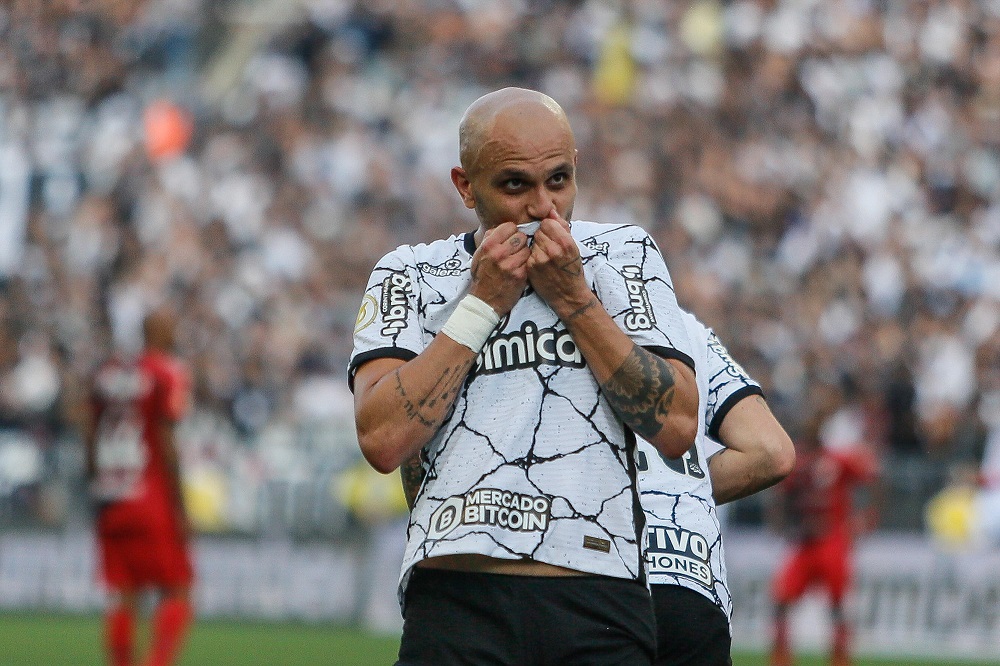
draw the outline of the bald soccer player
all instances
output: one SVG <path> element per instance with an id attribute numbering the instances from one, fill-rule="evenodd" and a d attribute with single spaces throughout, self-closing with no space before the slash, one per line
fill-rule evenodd
<path id="1" fill-rule="evenodd" d="M 459 127 L 461 164 L 450 171 L 458 194 L 479 219 L 479 229 L 426 244 L 399 247 L 382 258 L 372 272 L 359 312 L 349 370 L 360 446 L 371 465 L 386 474 L 418 455 L 424 478 L 414 499 L 399 587 L 405 621 L 398 664 L 594 664 L 650 664 L 655 652 L 655 626 L 643 559 L 643 520 L 636 478 L 636 434 L 670 459 L 687 452 L 697 433 L 698 395 L 686 331 L 666 266 L 649 235 L 635 226 L 572 220 L 577 152 L 569 122 L 556 101 L 535 91 L 508 88 L 485 95 L 470 106 Z"/>
<path id="2" fill-rule="evenodd" d="M 144 319 L 145 350 L 136 358 L 113 357 L 96 372 L 91 392 L 92 416 L 85 438 L 88 477 L 98 509 L 97 528 L 101 574 L 108 591 L 108 606 L 105 621 L 105 640 L 108 662 L 114 666 L 130 666 L 137 663 L 159 666 L 175 663 L 192 616 L 190 597 L 193 574 L 187 534 L 187 520 L 181 494 L 179 459 L 174 436 L 175 424 L 186 414 L 190 401 L 190 379 L 187 369 L 172 353 L 174 341 L 174 318 L 167 310 L 157 310 Z M 136 626 L 141 594 L 149 589 L 158 592 L 150 653 L 141 662 L 136 659 Z"/>

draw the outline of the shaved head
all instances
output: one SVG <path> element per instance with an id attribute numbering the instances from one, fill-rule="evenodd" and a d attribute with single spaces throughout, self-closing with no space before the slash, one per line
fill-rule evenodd
<path id="1" fill-rule="evenodd" d="M 564 111 L 553 99 L 539 92 L 520 88 L 505 88 L 480 97 L 467 110 L 460 124 L 460 166 L 452 167 L 452 180 L 466 207 L 475 210 L 482 230 L 493 228 L 505 222 L 520 224 L 543 219 L 554 209 L 567 220 L 571 219 L 576 193 L 575 174 L 577 155 L 573 133 Z"/>
<path id="2" fill-rule="evenodd" d="M 147 314 L 143 321 L 143 329 L 146 346 L 150 348 L 165 351 L 171 351 L 174 345 L 174 337 L 175 315 L 169 308 L 160 307 Z"/>
<path id="3" fill-rule="evenodd" d="M 533 90 L 511 87 L 488 93 L 472 103 L 465 113 L 459 126 L 460 150 L 460 159 L 462 167 L 471 173 L 478 169 L 483 151 L 494 138 L 495 130 L 499 126 L 524 130 L 534 127 L 555 128 L 564 132 L 572 139 L 572 132 L 567 118 L 561 106 L 547 95 Z"/>

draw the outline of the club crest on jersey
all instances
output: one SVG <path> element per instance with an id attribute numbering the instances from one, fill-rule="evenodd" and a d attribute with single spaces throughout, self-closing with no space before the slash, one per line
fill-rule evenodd
<path id="1" fill-rule="evenodd" d="M 382 316 L 382 327 L 381 332 L 383 336 L 394 336 L 406 327 L 410 307 L 409 296 L 412 292 L 412 281 L 406 273 L 400 272 L 393 272 L 382 281 L 382 289 L 380 309 Z"/>
<path id="2" fill-rule="evenodd" d="M 656 323 L 649 297 L 639 266 L 625 266 L 621 271 L 624 278 L 629 300 L 629 309 L 624 319 L 625 326 L 629 331 L 651 330 Z"/>
<path id="3" fill-rule="evenodd" d="M 379 309 L 375 299 L 371 294 L 366 294 L 363 299 L 362 303 L 357 316 L 354 332 L 357 333 L 366 328 L 375 321 L 376 316 Z"/>
<path id="4" fill-rule="evenodd" d="M 455 496 L 447 499 L 432 513 L 428 535 L 432 539 L 440 539 L 446 536 L 460 525 L 481 525 L 494 526 L 517 532 L 544 532 L 548 527 L 551 515 L 551 497 L 526 495 L 510 491 L 486 488 L 474 490 L 462 496 Z"/>
<path id="5" fill-rule="evenodd" d="M 457 276 L 462 274 L 463 270 L 461 260 L 457 258 L 452 258 L 440 265 L 433 265 L 427 262 L 422 262 L 417 264 L 417 268 L 423 273 L 436 277 Z"/>
<path id="6" fill-rule="evenodd" d="M 709 561 L 711 549 L 707 541 L 702 535 L 683 529 L 652 525 L 647 528 L 649 543 L 647 555 L 648 571 L 650 575 L 664 575 L 684 577 L 695 581 L 711 589 L 714 583 L 714 578 Z"/>

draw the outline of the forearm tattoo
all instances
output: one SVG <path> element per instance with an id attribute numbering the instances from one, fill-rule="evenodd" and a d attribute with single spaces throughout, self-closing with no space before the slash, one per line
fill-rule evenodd
<path id="1" fill-rule="evenodd" d="M 632 350 L 623 363 L 601 387 L 614 410 L 635 433 L 648 440 L 654 438 L 661 430 L 670 410 L 675 390 L 674 370 L 667 361 L 634 345 Z"/>
<path id="2" fill-rule="evenodd" d="M 403 401 L 403 407 L 408 419 L 412 421 L 416 421 L 428 429 L 436 429 L 454 401 L 467 374 L 472 362 L 468 361 L 445 369 L 423 397 L 411 396 L 403 384 L 399 369 L 395 370 L 396 391 Z"/>
<path id="3" fill-rule="evenodd" d="M 575 310 L 564 318 L 565 323 L 571 322 L 589 310 L 596 306 L 598 302 L 596 298 L 591 298 L 587 303 Z"/>
<path id="4" fill-rule="evenodd" d="M 408 508 L 412 511 L 416 498 L 425 475 L 425 471 L 422 464 L 420 452 L 403 464 L 400 469 L 403 491 Z"/>

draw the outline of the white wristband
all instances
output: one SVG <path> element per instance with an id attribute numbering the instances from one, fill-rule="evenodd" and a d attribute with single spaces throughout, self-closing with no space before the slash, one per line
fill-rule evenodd
<path id="1" fill-rule="evenodd" d="M 444 334 L 475 352 L 479 352 L 501 319 L 491 306 L 474 295 L 469 294 L 462 298 L 455 310 L 440 331 Z"/>

